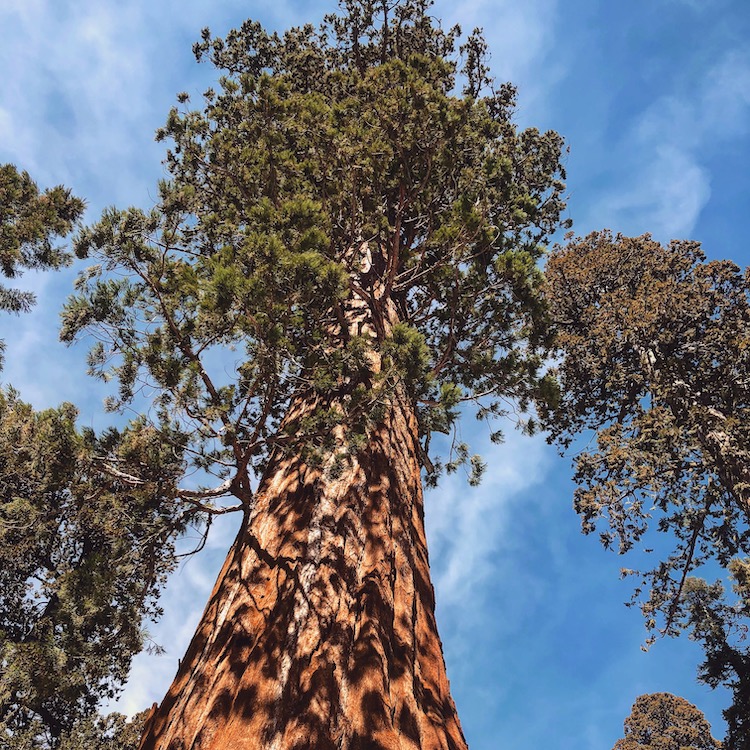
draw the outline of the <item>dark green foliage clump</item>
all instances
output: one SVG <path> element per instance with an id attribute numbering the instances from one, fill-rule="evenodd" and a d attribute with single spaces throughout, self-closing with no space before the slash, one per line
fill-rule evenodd
<path id="1" fill-rule="evenodd" d="M 11 164 L 0 165 L 0 273 L 7 278 L 16 278 L 26 269 L 37 269 L 58 268 L 70 263 L 70 255 L 52 243 L 56 237 L 63 237 L 69 233 L 83 213 L 84 203 L 64 187 L 58 186 L 40 193 L 38 187 L 26 172 L 20 172 Z M 7 288 L 0 284 L 0 310 L 19 312 L 28 310 L 34 302 L 33 294 Z"/>
<path id="2" fill-rule="evenodd" d="M 70 254 L 53 244 L 53 239 L 69 234 L 83 213 L 84 203 L 64 187 L 58 186 L 40 193 L 38 187 L 26 172 L 20 172 L 11 164 L 0 165 L 0 276 L 10 279 L 16 278 L 29 269 L 55 269 L 70 264 Z M 34 293 L 6 287 L 0 283 L 0 312 L 7 311 L 18 313 L 28 311 L 35 302 Z M 0 368 L 5 343 L 0 339 Z"/>
<path id="3" fill-rule="evenodd" d="M 64 732 L 57 743 L 51 738 L 45 725 L 39 720 L 32 721 L 25 730 L 9 735 L 0 735 L 0 750 L 39 750 L 52 746 L 59 750 L 138 750 L 144 722 L 149 711 L 143 711 L 129 719 L 120 713 L 113 713 L 102 716 L 92 716 L 78 721 L 71 729 Z"/>
<path id="4" fill-rule="evenodd" d="M 175 562 L 174 540 L 190 519 L 174 499 L 174 479 L 184 468 L 171 447 L 162 445 L 160 436 L 142 422 L 97 437 L 90 431 L 78 432 L 74 423 L 77 411 L 69 404 L 36 413 L 12 391 L 0 392 L 0 664 L 0 735 L 4 739 L 28 737 L 39 743 L 33 747 L 57 747 L 64 736 L 93 714 L 101 698 L 114 696 L 119 685 L 126 679 L 132 656 L 145 646 L 141 620 L 158 616 L 157 593 Z M 125 472 L 137 470 L 143 482 L 136 488 L 100 470 L 103 457 Z"/>

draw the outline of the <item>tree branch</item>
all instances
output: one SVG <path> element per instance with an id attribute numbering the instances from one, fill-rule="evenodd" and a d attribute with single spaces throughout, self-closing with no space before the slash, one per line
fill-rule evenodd
<path id="1" fill-rule="evenodd" d="M 234 482 L 234 477 L 213 488 L 193 490 L 185 488 L 175 488 L 175 496 L 188 502 L 201 511 L 214 515 L 222 515 L 228 513 L 241 511 L 246 507 L 246 503 L 225 507 L 217 507 L 203 503 L 202 500 L 219 497 L 231 494 Z M 121 480 L 130 485 L 135 487 L 147 485 L 147 481 L 122 471 L 108 463 L 104 463 L 107 459 L 99 457 L 95 459 L 102 462 L 102 470 L 109 475 Z"/>

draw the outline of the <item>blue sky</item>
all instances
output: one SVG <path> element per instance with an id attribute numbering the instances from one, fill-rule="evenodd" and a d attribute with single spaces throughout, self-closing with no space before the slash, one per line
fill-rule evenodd
<path id="1" fill-rule="evenodd" d="M 490 446 L 468 422 L 465 430 L 490 464 L 485 482 L 476 490 L 453 476 L 428 495 L 426 512 L 440 628 L 454 695 L 471 749 L 536 748 L 607 750 L 621 734 L 623 722 L 637 694 L 663 690 L 683 695 L 704 710 L 719 736 L 723 731 L 720 713 L 728 695 L 710 691 L 694 681 L 700 650 L 687 640 L 660 641 L 646 654 L 639 649 L 645 637 L 639 614 L 622 606 L 630 590 L 617 574 L 626 561 L 599 549 L 596 539 L 583 537 L 571 506 L 570 464 L 543 443 L 510 432 L 504 446 Z M 468 30 L 483 25 L 491 49 L 493 73 L 520 86 L 519 124 L 560 131 L 568 141 L 569 213 L 579 234 L 605 226 L 632 236 L 650 230 L 658 239 L 693 238 L 702 241 L 708 254 L 750 264 L 746 235 L 750 188 L 750 8 L 744 0 L 632 0 L 628 3 L 597 0 L 455 0 L 436 4 L 435 14 Z M 199 95 L 213 77 L 210 68 L 195 64 L 190 48 L 205 25 L 220 35 L 250 16 L 275 29 L 321 18 L 333 3 L 278 0 L 271 4 L 234 0 L 4 0 L 0 5 L 0 159 L 27 169 L 44 187 L 63 182 L 88 201 L 90 221 L 107 205 L 152 205 L 164 150 L 152 138 L 180 90 Z M 57 340 L 57 311 L 71 288 L 72 273 L 26 276 L 23 285 L 37 292 L 40 305 L 26 317 L 0 319 L 0 336 L 7 341 L 5 379 L 39 408 L 70 399 L 81 407 L 81 422 L 101 429 L 108 422 L 100 403 L 106 390 L 85 376 L 84 348 L 65 349 Z M 167 654 L 138 657 L 120 707 L 132 712 L 161 699 L 196 622 L 233 534 L 233 518 L 215 528 L 207 551 L 183 564 L 164 594 L 165 618 L 150 630 Z"/>

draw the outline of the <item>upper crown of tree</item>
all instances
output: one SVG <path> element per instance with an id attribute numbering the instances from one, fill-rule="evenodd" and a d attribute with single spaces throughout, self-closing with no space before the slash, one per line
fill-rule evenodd
<path id="1" fill-rule="evenodd" d="M 410 0 L 395 4 L 349 0 L 317 29 L 309 25 L 276 35 L 250 20 L 221 40 L 205 30 L 194 52 L 223 71 L 217 90 L 208 90 L 199 109 L 183 93 L 157 138 L 172 142 L 165 162 L 171 178 L 160 185 L 160 202 L 153 211 L 111 210 L 77 237 L 76 252 L 100 261 L 79 279 L 79 293 L 65 309 L 63 335 L 68 342 L 85 330 L 98 331 L 90 366 L 104 378 L 114 371 L 121 387 L 113 408 L 129 402 L 142 383 L 156 387 L 163 414 L 179 415 L 197 430 L 193 447 L 205 469 L 232 452 L 247 467 L 261 468 L 271 449 L 291 438 L 278 430 L 292 394 L 304 387 L 327 393 L 334 384 L 347 391 L 336 405 L 293 429 L 319 444 L 333 423 L 347 423 L 356 442 L 396 382 L 402 383 L 418 405 L 425 466 L 437 470 L 426 456 L 432 431 L 449 432 L 463 400 L 476 402 L 479 417 L 495 416 L 550 390 L 538 375 L 547 334 L 537 264 L 546 238 L 559 226 L 563 204 L 562 140 L 556 133 L 517 129 L 511 121 L 516 91 L 508 84 L 495 88 L 487 76 L 484 42 L 477 30 L 459 47 L 459 28 L 444 31 L 429 14 L 429 2 Z M 349 325 L 353 306 L 366 310 L 367 324 Z M 469 454 L 457 444 L 449 470 Z M 376 373 L 370 351 L 380 352 Z M 474 460 L 474 480 L 482 464 Z"/>

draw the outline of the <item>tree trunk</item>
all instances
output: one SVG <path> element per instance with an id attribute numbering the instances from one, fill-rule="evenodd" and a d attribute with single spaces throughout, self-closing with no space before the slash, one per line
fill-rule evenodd
<path id="1" fill-rule="evenodd" d="M 140 750 L 439 750 L 463 750 L 467 747 L 450 693 L 435 617 L 423 520 L 423 505 L 415 414 L 402 395 L 396 395 L 382 423 L 374 428 L 365 447 L 349 458 L 337 476 L 327 467 L 310 467 L 297 455 L 278 455 L 271 461 L 217 581 L 200 624 L 165 699 L 147 724 Z"/>

